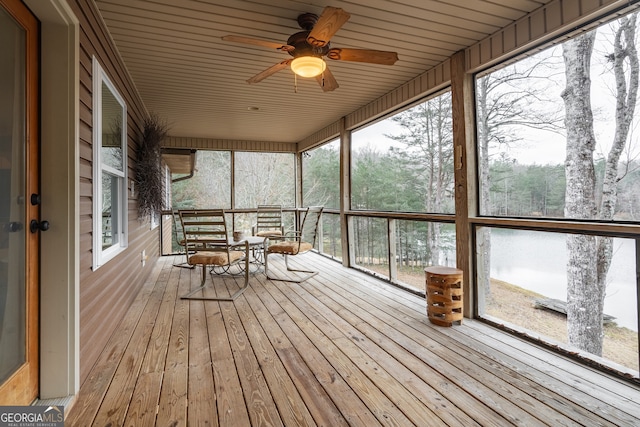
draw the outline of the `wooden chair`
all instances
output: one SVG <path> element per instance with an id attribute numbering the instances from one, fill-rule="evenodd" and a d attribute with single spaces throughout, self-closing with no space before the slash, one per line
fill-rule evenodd
<path id="1" fill-rule="evenodd" d="M 188 265 L 202 265 L 202 277 L 200 286 L 180 298 L 185 299 L 208 300 L 221 301 L 233 301 L 247 289 L 249 277 L 249 242 L 245 241 L 233 244 L 228 237 L 224 209 L 204 209 L 202 210 L 179 210 L 179 215 L 184 235 Z M 229 297 L 205 297 L 203 292 L 201 297 L 193 295 L 204 290 L 205 285 L 207 267 L 229 267 L 237 265 L 243 273 L 244 282 L 240 289 Z"/>
<path id="2" fill-rule="evenodd" d="M 267 237 L 271 239 L 279 239 L 283 237 L 284 233 L 284 227 L 282 223 L 282 207 L 279 205 L 258 205 L 257 210 L 257 216 L 256 223 L 252 228 L 252 235 L 260 237 Z"/>
<path id="3" fill-rule="evenodd" d="M 186 245 L 181 224 L 178 210 L 173 210 L 172 213 L 174 233 L 174 240 L 181 248 L 181 254 L 184 253 L 185 257 L 185 261 L 181 263 L 177 264 L 173 264 L 174 267 L 187 268 L 193 269 L 196 266 L 188 264 L 188 257 L 186 249 Z"/>
<path id="4" fill-rule="evenodd" d="M 293 231 L 285 233 L 283 241 L 270 244 L 266 247 L 264 260 L 265 272 L 268 279 L 297 283 L 300 283 L 318 274 L 318 271 L 297 269 L 291 268 L 288 263 L 288 257 L 303 254 L 313 249 L 316 239 L 318 226 L 322 213 L 323 207 L 310 207 L 305 210 L 301 226 L 299 231 Z M 269 274 L 268 259 L 270 254 L 280 254 L 284 256 L 285 264 L 287 271 L 298 273 L 306 273 L 306 275 L 299 277 L 277 277 Z"/>

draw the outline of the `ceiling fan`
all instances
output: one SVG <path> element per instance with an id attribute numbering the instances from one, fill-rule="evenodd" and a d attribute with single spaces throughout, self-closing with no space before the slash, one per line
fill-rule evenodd
<path id="1" fill-rule="evenodd" d="M 327 6 L 319 17 L 312 13 L 304 13 L 298 16 L 297 21 L 299 25 L 303 30 L 290 36 L 285 44 L 247 37 L 230 35 L 221 38 L 226 41 L 250 44 L 279 50 L 290 54 L 293 58 L 282 61 L 255 75 L 246 82 L 251 83 L 257 83 L 279 71 L 290 66 L 296 75 L 304 77 L 315 77 L 324 92 L 332 91 L 338 88 L 338 83 L 322 57 L 326 57 L 333 60 L 351 61 L 387 65 L 392 65 L 399 59 L 396 52 L 365 49 L 335 48 L 330 47 L 330 39 L 350 17 L 350 14 L 339 8 Z"/>

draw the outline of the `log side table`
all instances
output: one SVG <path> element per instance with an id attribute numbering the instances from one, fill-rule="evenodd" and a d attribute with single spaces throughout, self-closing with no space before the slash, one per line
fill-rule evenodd
<path id="1" fill-rule="evenodd" d="M 463 272 L 457 268 L 438 266 L 425 267 L 426 283 L 426 291 L 427 313 L 429 319 L 431 323 L 441 326 L 452 326 L 453 322 L 457 321 L 462 325 L 463 291 L 462 285 L 463 277 Z"/>

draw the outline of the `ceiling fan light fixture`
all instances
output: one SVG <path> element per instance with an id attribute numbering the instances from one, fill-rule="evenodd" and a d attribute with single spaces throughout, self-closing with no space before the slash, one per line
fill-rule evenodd
<path id="1" fill-rule="evenodd" d="M 293 59 L 290 65 L 293 72 L 301 77 L 315 77 L 323 73 L 326 69 L 326 65 L 323 59 L 319 57 L 313 56 L 303 56 Z"/>

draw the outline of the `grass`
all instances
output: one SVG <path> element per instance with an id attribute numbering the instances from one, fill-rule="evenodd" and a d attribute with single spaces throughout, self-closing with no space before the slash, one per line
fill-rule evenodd
<path id="1" fill-rule="evenodd" d="M 534 299 L 544 297 L 539 294 L 499 280 L 492 280 L 491 287 L 491 296 L 486 305 L 486 314 L 503 320 L 564 343 L 567 343 L 567 324 L 565 315 L 547 310 L 534 308 Z M 639 371 L 638 336 L 636 331 L 612 323 L 604 326 L 603 357 L 630 369 Z"/>

